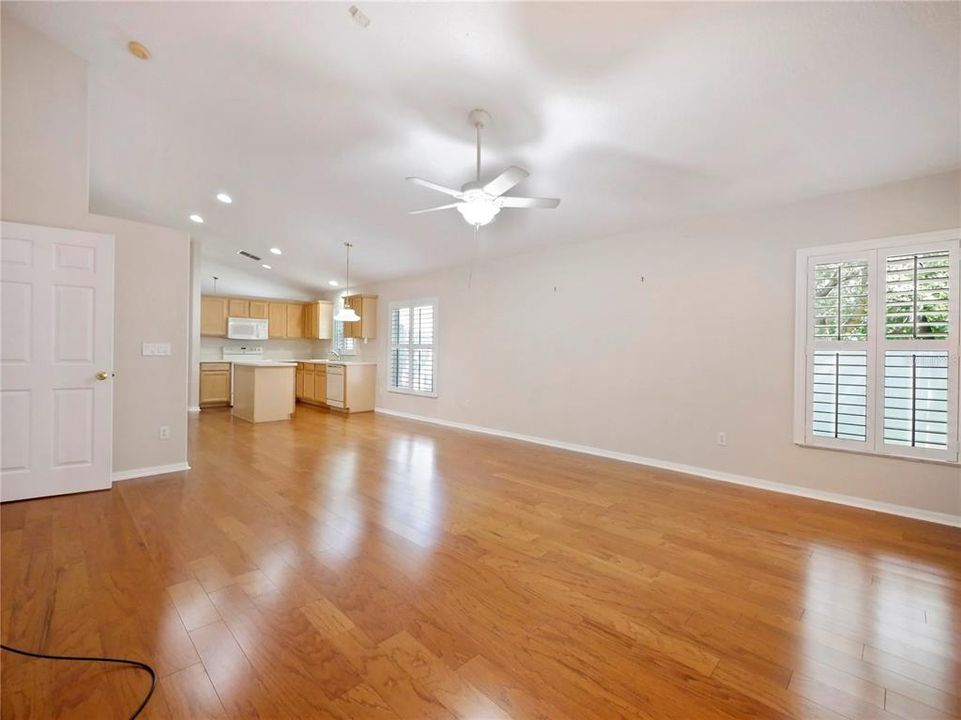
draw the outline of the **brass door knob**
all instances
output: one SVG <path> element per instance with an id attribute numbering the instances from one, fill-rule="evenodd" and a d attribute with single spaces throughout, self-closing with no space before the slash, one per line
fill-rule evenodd
<path id="1" fill-rule="evenodd" d="M 96 375 L 97 380 L 102 381 L 107 380 L 110 376 L 109 372 L 103 371 L 99 371 Z"/>

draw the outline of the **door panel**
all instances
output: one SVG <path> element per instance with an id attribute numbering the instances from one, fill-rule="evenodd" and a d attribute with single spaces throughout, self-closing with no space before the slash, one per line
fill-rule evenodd
<path id="1" fill-rule="evenodd" d="M 31 329 L 30 321 L 32 306 L 31 283 L 2 281 L 2 292 L 0 292 L 0 327 L 4 328 L 3 342 L 0 348 L 0 361 L 7 363 L 25 363 L 30 361 Z"/>
<path id="2" fill-rule="evenodd" d="M 58 467 L 74 465 L 89 465 L 93 463 L 95 455 L 93 440 L 95 432 L 94 387 L 81 387 L 79 388 L 63 388 L 54 390 L 54 449 L 53 466 Z"/>
<path id="3" fill-rule="evenodd" d="M 2 356 L 0 360 L 0 413 L 3 423 L 0 498 L 4 501 L 109 488 L 111 483 L 113 320 L 113 236 L 78 231 L 2 222 L 2 266 L 0 272 L 2 287 Z"/>
<path id="4" fill-rule="evenodd" d="M 55 333 L 54 360 L 61 363 L 78 362 L 92 362 L 94 353 L 94 289 L 89 287 L 54 286 L 54 317 Z"/>
<path id="5" fill-rule="evenodd" d="M 0 437 L 0 471 L 17 470 L 27 470 L 30 466 L 31 440 L 30 432 L 31 424 L 31 405 L 32 399 L 30 390 L 3 390 L 0 394 L 0 422 L 2 426 Z"/>
<path id="6" fill-rule="evenodd" d="M 278 303 L 270 302 L 268 309 L 269 314 L 268 327 L 268 338 L 283 338 L 287 337 L 287 307 L 286 303 Z"/>
<path id="7" fill-rule="evenodd" d="M 222 297 L 202 296 L 201 301 L 201 320 L 200 334 L 206 336 L 226 337 L 227 331 L 227 299 Z"/>
<path id="8" fill-rule="evenodd" d="M 304 329 L 303 311 L 304 307 L 302 304 L 286 304 L 287 319 L 286 328 L 286 337 L 291 338 L 302 338 L 304 335 L 303 331 Z"/>
<path id="9" fill-rule="evenodd" d="M 199 402 L 201 406 L 213 404 L 225 404 L 229 403 L 230 395 L 230 376 L 229 371 L 202 372 L 200 380 L 200 391 Z"/>
<path id="10" fill-rule="evenodd" d="M 257 301 L 251 300 L 249 303 L 249 317 L 257 319 L 269 319 L 268 308 L 268 303 L 264 301 Z"/>
<path id="11" fill-rule="evenodd" d="M 246 318 L 250 316 L 250 304 L 248 300 L 244 299 L 231 298 L 228 302 L 228 317 L 235 317 Z"/>

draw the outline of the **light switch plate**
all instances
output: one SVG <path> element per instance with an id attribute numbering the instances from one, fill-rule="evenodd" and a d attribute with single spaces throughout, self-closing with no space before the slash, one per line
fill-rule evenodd
<path id="1" fill-rule="evenodd" d="M 171 353 L 171 347 L 170 343 L 142 343 L 142 356 L 169 356 Z"/>

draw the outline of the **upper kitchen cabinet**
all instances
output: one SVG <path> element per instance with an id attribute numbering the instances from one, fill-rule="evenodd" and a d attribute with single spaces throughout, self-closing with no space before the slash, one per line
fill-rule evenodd
<path id="1" fill-rule="evenodd" d="M 361 317 L 357 322 L 344 322 L 344 337 L 363 339 L 373 339 L 376 335 L 377 309 L 377 295 L 351 295 L 344 298 L 344 305 L 351 308 Z"/>
<path id="2" fill-rule="evenodd" d="M 200 334 L 206 336 L 226 337 L 227 331 L 228 305 L 228 298 L 209 296 L 201 296 L 201 307 Z"/>
<path id="3" fill-rule="evenodd" d="M 329 301 L 317 301 L 304 305 L 304 333 L 306 338 L 315 339 L 333 339 L 333 303 Z"/>
<path id="4" fill-rule="evenodd" d="M 288 303 L 286 307 L 286 338 L 297 339 L 304 337 L 304 305 L 300 304 Z"/>
<path id="5" fill-rule="evenodd" d="M 250 317 L 250 301 L 246 299 L 236 298 L 228 298 L 228 316 L 231 317 L 246 318 Z"/>
<path id="6" fill-rule="evenodd" d="M 287 337 L 287 303 L 283 302 L 268 302 L 268 337 L 272 339 L 282 339 Z"/>
<path id="7" fill-rule="evenodd" d="M 267 301 L 251 300 L 249 302 L 249 317 L 256 319 L 269 319 L 269 312 L 268 308 L 269 304 Z"/>
<path id="8" fill-rule="evenodd" d="M 243 318 L 268 319 L 268 339 L 298 339 L 302 338 L 327 339 L 332 338 L 332 304 L 326 300 L 310 303 L 231 297 L 208 296 L 201 296 L 201 336 L 227 337 L 227 317 Z"/>

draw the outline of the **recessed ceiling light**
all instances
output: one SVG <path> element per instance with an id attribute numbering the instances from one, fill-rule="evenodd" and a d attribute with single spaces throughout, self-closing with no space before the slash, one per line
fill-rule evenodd
<path id="1" fill-rule="evenodd" d="M 148 60 L 150 57 L 150 52 L 144 45 L 136 41 L 129 41 L 127 47 L 129 52 L 137 58 L 141 60 Z"/>
<path id="2" fill-rule="evenodd" d="M 366 28 L 370 24 L 370 20 L 360 9 L 355 6 L 350 6 L 349 12 L 355 22 L 363 28 Z"/>
<path id="3" fill-rule="evenodd" d="M 336 287 L 339 285 L 338 281 L 334 280 L 329 280 L 328 282 L 330 286 Z"/>
<path id="4" fill-rule="evenodd" d="M 282 253 L 281 249 L 274 247 L 269 249 L 272 254 L 278 255 L 282 255 Z"/>
<path id="5" fill-rule="evenodd" d="M 271 268 L 272 267 L 268 264 L 262 264 L 262 268 L 270 270 Z"/>
<path id="6" fill-rule="evenodd" d="M 231 196 L 223 192 L 221 192 L 216 195 L 216 197 L 219 201 L 225 204 L 231 204 L 232 200 Z"/>
<path id="7" fill-rule="evenodd" d="M 203 217 L 198 214 L 194 213 L 189 216 L 189 219 L 194 222 L 199 224 L 203 224 L 205 222 L 204 221 Z"/>

